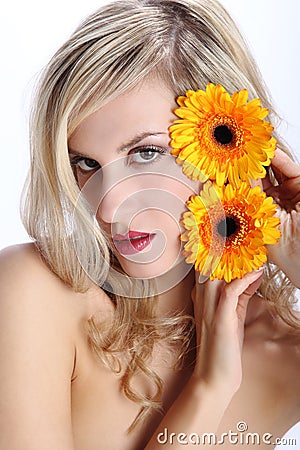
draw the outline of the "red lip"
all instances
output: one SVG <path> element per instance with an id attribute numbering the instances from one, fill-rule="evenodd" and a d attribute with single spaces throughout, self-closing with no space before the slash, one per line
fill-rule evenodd
<path id="1" fill-rule="evenodd" d="M 113 237 L 113 241 L 115 246 L 120 254 L 127 255 L 134 254 L 140 252 L 150 245 L 151 241 L 153 240 L 156 235 L 155 233 L 150 233 L 130 230 L 126 235 L 117 234 Z"/>

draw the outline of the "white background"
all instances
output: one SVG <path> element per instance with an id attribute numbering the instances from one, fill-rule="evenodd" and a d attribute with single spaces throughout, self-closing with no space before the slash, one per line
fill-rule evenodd
<path id="1" fill-rule="evenodd" d="M 28 240 L 19 218 L 19 201 L 22 187 L 28 167 L 28 120 L 30 100 L 33 87 L 40 71 L 52 55 L 84 17 L 104 3 L 103 0 L 86 0 L 82 2 L 71 0 L 54 0 L 47 2 L 37 0 L 7 2 L 1 7 L 0 48 L 1 71 L 0 146 L 1 156 L 0 197 L 1 213 L 0 248 Z M 227 7 L 239 25 L 251 48 L 270 89 L 277 109 L 286 122 L 282 126 L 281 131 L 300 159 L 300 95 L 299 91 L 300 71 L 299 65 L 300 45 L 299 16 L 300 16 L 299 0 L 222 0 L 223 5 Z"/>

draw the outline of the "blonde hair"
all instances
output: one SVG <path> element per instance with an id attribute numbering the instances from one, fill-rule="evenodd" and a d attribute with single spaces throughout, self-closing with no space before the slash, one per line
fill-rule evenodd
<path id="1" fill-rule="evenodd" d="M 174 92 L 174 97 L 184 94 L 187 89 L 203 89 L 209 82 L 221 84 L 230 92 L 247 88 L 250 98 L 259 97 L 265 107 L 270 109 L 269 119 L 275 126 L 278 119 L 269 99 L 269 95 L 256 66 L 238 29 L 224 8 L 215 0 L 121 0 L 104 6 L 86 19 L 54 56 L 45 69 L 38 87 L 31 122 L 31 144 L 32 160 L 27 194 L 23 206 L 23 222 L 51 269 L 64 281 L 77 291 L 85 291 L 90 286 L 87 275 L 101 287 L 109 275 L 109 264 L 121 271 L 110 251 L 108 243 L 89 206 L 80 193 L 68 159 L 68 138 L 84 118 L 122 93 L 132 88 L 148 76 L 155 76 L 164 81 Z M 149 362 L 155 344 L 163 340 L 176 347 L 180 355 L 184 355 L 191 339 L 193 326 L 191 318 L 179 315 L 158 319 L 155 314 L 156 298 L 152 283 L 128 281 L 134 298 L 130 301 L 119 295 L 114 295 L 115 311 L 110 328 L 90 319 L 88 330 L 93 347 L 102 360 L 114 370 L 121 371 L 121 355 L 126 355 L 126 365 L 122 379 L 122 386 L 126 396 L 141 405 L 141 411 L 133 425 L 140 421 L 154 407 L 159 407 L 162 390 L 161 380 L 150 368 Z M 293 287 L 282 272 L 270 265 L 262 289 L 263 295 L 274 302 L 283 319 L 296 326 L 291 310 Z M 140 371 L 155 383 L 155 393 L 150 397 L 134 391 L 131 385 L 132 377 Z M 288 151 L 277 135 L 279 147 Z M 278 284 L 285 287 L 278 291 Z"/>

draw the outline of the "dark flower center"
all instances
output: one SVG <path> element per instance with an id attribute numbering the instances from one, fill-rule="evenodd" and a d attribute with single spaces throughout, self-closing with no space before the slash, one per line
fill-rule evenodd
<path id="1" fill-rule="evenodd" d="M 232 142 L 233 138 L 233 134 L 231 130 L 225 125 L 220 125 L 215 128 L 213 133 L 215 140 L 219 143 L 223 145 L 226 145 Z"/>
<path id="2" fill-rule="evenodd" d="M 236 219 L 231 217 L 226 217 L 226 218 L 220 221 L 217 226 L 217 230 L 218 234 L 224 238 L 228 238 L 235 234 L 239 229 L 239 225 Z"/>

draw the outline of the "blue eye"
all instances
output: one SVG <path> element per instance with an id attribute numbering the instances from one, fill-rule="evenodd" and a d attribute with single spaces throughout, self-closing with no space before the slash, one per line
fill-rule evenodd
<path id="1" fill-rule="evenodd" d="M 129 154 L 130 158 L 130 163 L 135 163 L 139 164 L 152 163 L 162 155 L 166 153 L 164 149 L 154 146 L 146 146 L 144 147 L 140 147 L 131 151 Z"/>

